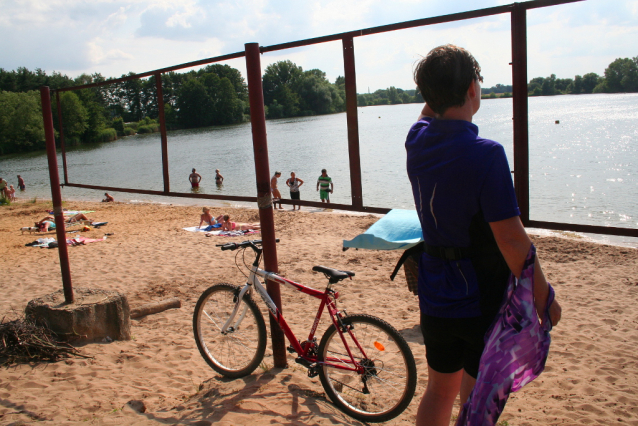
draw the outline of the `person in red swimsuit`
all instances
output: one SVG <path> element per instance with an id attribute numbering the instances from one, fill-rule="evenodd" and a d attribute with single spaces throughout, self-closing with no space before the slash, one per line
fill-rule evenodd
<path id="1" fill-rule="evenodd" d="M 198 188 L 200 182 L 202 178 L 200 174 L 197 173 L 195 167 L 194 169 L 193 167 L 192 172 L 189 176 L 189 180 L 191 184 L 192 188 Z"/>

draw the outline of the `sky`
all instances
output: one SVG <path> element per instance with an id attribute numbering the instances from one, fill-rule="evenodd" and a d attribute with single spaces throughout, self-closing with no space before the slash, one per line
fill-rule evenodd
<path id="1" fill-rule="evenodd" d="M 99 73 L 106 77 L 117 77 L 130 72 L 139 73 L 226 54 L 244 51 L 244 43 L 255 42 L 265 46 L 418 19 L 509 4 L 515 1 L 482 0 L 169 0 L 0 0 L 0 68 L 11 70 L 23 67 L 65 74 L 73 78 L 84 73 Z M 585 0 L 585 1 L 529 10 L 527 14 L 528 78 L 555 74 L 559 78 L 571 78 L 591 72 L 603 75 L 605 69 L 615 58 L 638 57 L 638 0 Z M 415 63 L 431 49 L 441 44 L 452 43 L 469 49 L 481 65 L 485 79 L 483 87 L 511 83 L 510 15 L 502 15 L 354 38 L 358 93 L 393 87 L 413 89 L 412 73 Z M 262 54 L 262 70 L 278 60 L 290 60 L 306 70 L 317 68 L 325 72 L 331 82 L 344 73 L 341 41 Z M 245 58 L 223 62 L 245 73 Z"/>

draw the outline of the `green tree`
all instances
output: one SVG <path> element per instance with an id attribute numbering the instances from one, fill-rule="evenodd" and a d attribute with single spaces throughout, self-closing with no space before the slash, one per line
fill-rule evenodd
<path id="1" fill-rule="evenodd" d="M 248 100 L 248 93 L 245 81 L 240 72 L 236 69 L 224 64 L 212 64 L 198 71 L 198 76 L 201 76 L 205 74 L 216 74 L 220 79 L 227 78 L 231 84 L 235 93 L 235 98 L 245 102 Z"/>
<path id="2" fill-rule="evenodd" d="M 303 76 L 303 69 L 289 60 L 277 62 L 268 66 L 265 71 L 263 78 L 264 101 L 268 107 L 276 100 L 278 105 L 283 109 L 284 116 L 293 116 L 298 115 L 300 100 L 297 92 L 299 83 Z M 274 112 L 269 109 L 270 115 L 274 117 Z"/>
<path id="3" fill-rule="evenodd" d="M 579 94 L 583 92 L 583 80 L 582 76 L 578 75 L 575 76 L 570 92 L 574 94 Z"/>
<path id="4" fill-rule="evenodd" d="M 585 94 L 593 93 L 594 89 L 599 83 L 600 77 L 595 73 L 588 73 L 584 75 L 583 74 L 582 87 L 582 93 L 587 93 Z"/>
<path id="5" fill-rule="evenodd" d="M 299 79 L 297 83 L 297 91 L 300 101 L 300 109 L 303 115 L 324 114 L 330 113 L 335 111 L 333 107 L 333 90 L 336 91 L 336 87 L 331 90 L 331 84 L 326 78 L 324 72 L 314 68 L 313 70 L 305 71 Z"/>
<path id="6" fill-rule="evenodd" d="M 551 77 L 545 78 L 541 87 L 542 93 L 542 95 L 546 96 L 550 95 L 554 95 L 556 94 L 556 90 L 555 86 L 556 82 L 556 75 L 551 73 Z"/>
<path id="7" fill-rule="evenodd" d="M 568 93 L 570 86 L 573 85 L 573 80 L 569 78 L 561 79 L 557 78 L 555 81 L 555 87 L 556 91 L 563 94 Z"/>
<path id="8" fill-rule="evenodd" d="M 177 101 L 178 119 L 181 126 L 188 128 L 208 126 L 212 121 L 212 101 L 207 93 L 206 86 L 201 82 L 195 78 L 190 78 L 183 83 L 180 89 Z"/>
<path id="9" fill-rule="evenodd" d="M 74 92 L 68 91 L 60 93 L 60 106 L 62 114 L 62 124 L 64 133 L 65 141 L 69 145 L 80 145 L 81 139 L 88 127 L 89 113 L 80 100 L 79 96 Z M 54 117 L 57 116 L 57 103 L 52 104 Z M 53 120 L 56 127 L 58 120 Z"/>
<path id="10" fill-rule="evenodd" d="M 23 93 L 17 93 L 2 91 L 0 94 L 0 155 L 31 150 L 44 148 L 45 144 L 43 121 L 41 107 L 40 94 L 36 91 L 31 91 Z"/>
<path id="11" fill-rule="evenodd" d="M 606 86 L 609 92 L 634 92 L 638 91 L 638 56 L 632 59 L 628 58 L 623 59 L 619 58 L 613 61 L 605 70 L 604 75 L 605 73 Z"/>

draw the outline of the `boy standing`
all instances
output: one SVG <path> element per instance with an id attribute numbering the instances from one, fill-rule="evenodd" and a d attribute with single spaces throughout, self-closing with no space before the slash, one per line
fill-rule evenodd
<path id="1" fill-rule="evenodd" d="M 499 309 L 510 272 L 519 278 L 531 244 L 522 224 L 505 151 L 499 143 L 478 136 L 478 127 L 471 122 L 481 103 L 481 68 L 473 56 L 463 48 L 451 45 L 434 48 L 417 66 L 414 73 L 415 81 L 426 103 L 418 120 L 411 128 L 406 139 L 407 170 L 423 232 L 424 247 L 420 257 L 418 283 L 421 323 L 428 365 L 428 385 L 417 413 L 417 425 L 449 425 L 454 400 L 460 391 L 461 407 L 473 389 L 484 344 L 484 335 Z M 535 306 L 539 316 L 543 318 L 549 289 L 537 258 L 534 290 Z M 556 299 L 548 310 L 554 326 L 560 319 L 561 309 Z"/>
<path id="2" fill-rule="evenodd" d="M 333 185 L 332 180 L 327 174 L 326 169 L 322 169 L 321 173 L 322 173 L 317 182 L 317 189 L 320 193 L 320 198 L 322 202 L 330 203 L 329 195 L 333 192 Z"/>

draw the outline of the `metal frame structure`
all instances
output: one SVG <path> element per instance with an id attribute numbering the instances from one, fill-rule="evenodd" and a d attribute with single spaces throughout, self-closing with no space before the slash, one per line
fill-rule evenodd
<path id="1" fill-rule="evenodd" d="M 375 213 L 387 213 L 389 208 L 365 206 L 363 202 L 359 145 L 354 38 L 393 31 L 509 13 L 511 17 L 511 35 L 513 90 L 514 168 L 514 183 L 524 225 L 531 227 L 624 236 L 638 237 L 638 229 L 634 229 L 535 221 L 529 219 L 529 156 L 527 74 L 527 45 L 526 18 L 527 10 L 576 2 L 584 0 L 535 0 L 495 7 L 416 20 L 262 47 L 255 43 L 245 44 L 245 51 L 215 57 L 97 83 L 59 89 L 55 90 L 60 131 L 60 138 L 64 175 L 64 184 L 60 185 L 57 170 L 57 159 L 53 165 L 51 158 L 55 159 L 55 145 L 48 88 L 42 88 L 43 114 L 46 128 L 47 150 L 50 164 L 51 184 L 57 229 L 64 233 L 63 217 L 57 213 L 61 208 L 60 186 L 66 186 L 100 190 L 189 198 L 214 199 L 257 203 L 260 215 L 266 269 L 277 272 L 277 259 L 270 187 L 270 181 L 260 55 L 265 53 L 341 40 L 343 49 L 351 190 L 352 204 L 330 204 L 334 209 Z M 165 124 L 162 88 L 162 74 L 187 68 L 235 59 L 246 57 L 248 89 L 253 137 L 257 190 L 257 197 L 171 192 L 168 168 L 168 141 Z M 164 191 L 159 191 L 83 184 L 69 182 L 59 97 L 60 92 L 85 89 L 107 85 L 151 76 L 155 77 L 159 111 Z M 281 367 L 285 366 L 284 336 L 277 326 L 271 323 L 276 366 Z M 71 303 L 73 297 L 67 255 L 61 244 L 60 255 L 65 295 L 70 294 L 66 301 Z M 269 283 L 269 292 L 280 309 L 279 287 Z M 319 202 L 301 201 L 303 206 L 326 207 Z"/>

